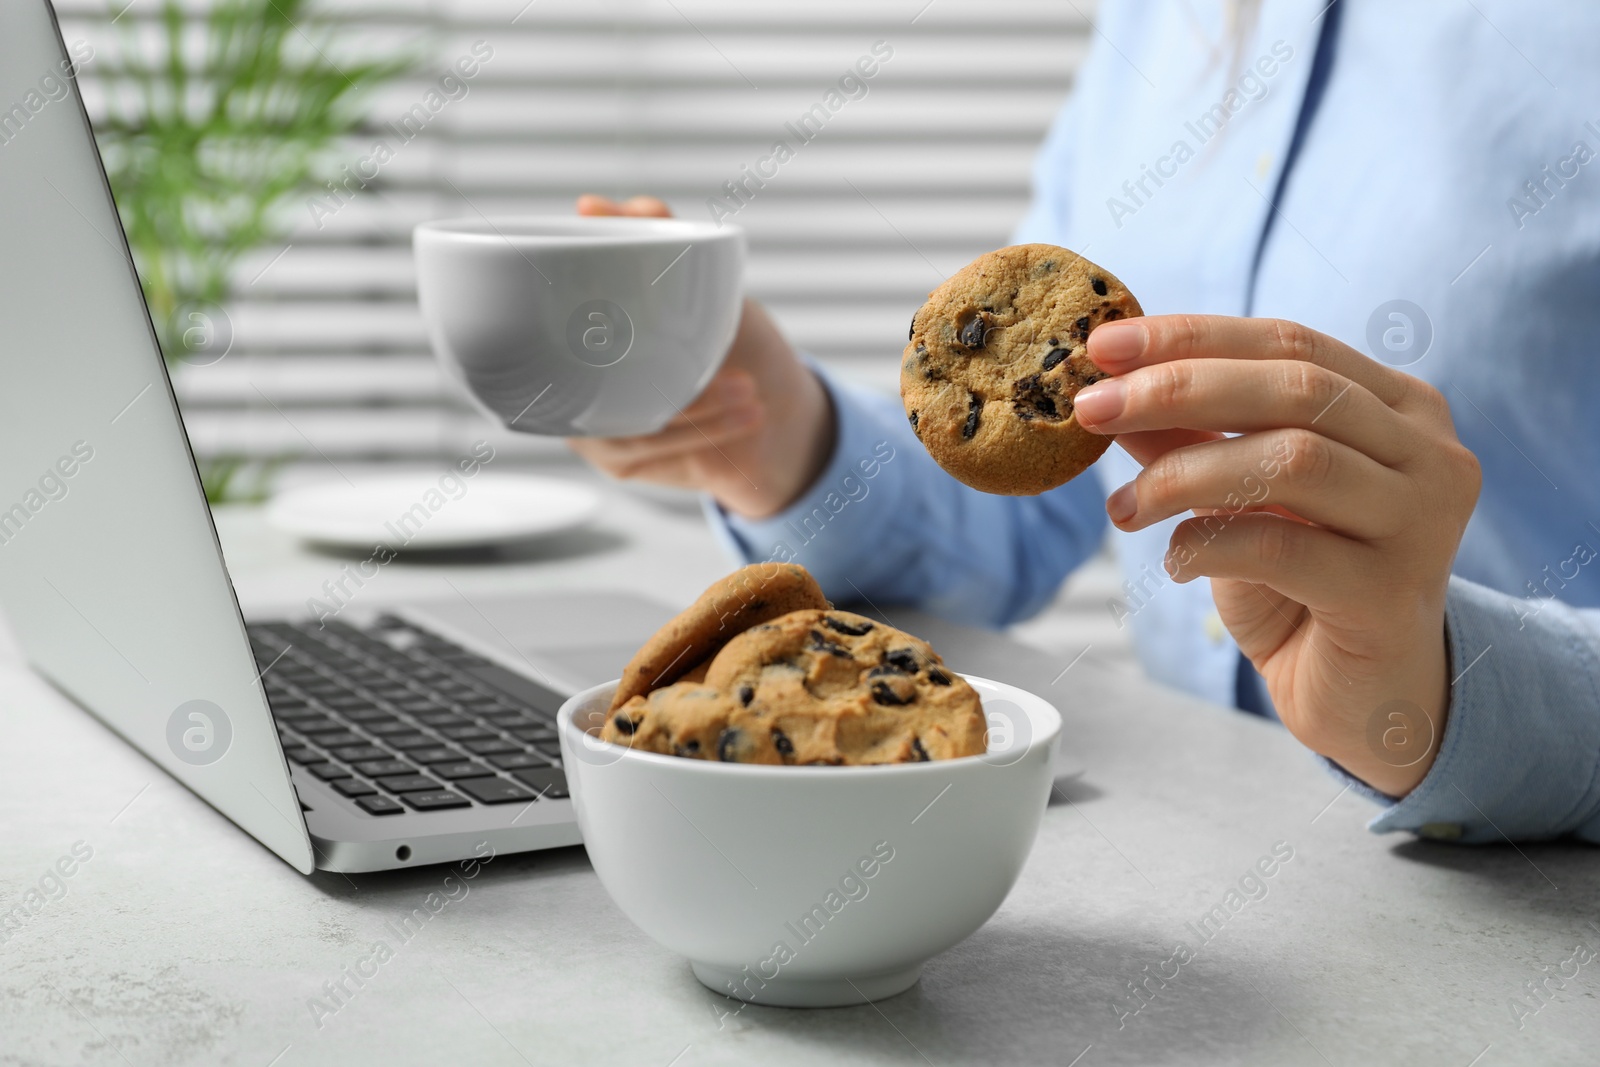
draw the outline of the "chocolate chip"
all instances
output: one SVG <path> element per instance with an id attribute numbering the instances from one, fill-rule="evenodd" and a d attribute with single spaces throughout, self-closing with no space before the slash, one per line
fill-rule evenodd
<path id="1" fill-rule="evenodd" d="M 1092 287 L 1095 293 L 1103 296 L 1107 294 L 1107 286 L 1105 281 L 1101 278 L 1096 277 L 1091 280 Z"/>
<path id="2" fill-rule="evenodd" d="M 870 688 L 871 695 L 875 703 L 887 706 L 902 706 L 915 701 L 915 691 L 911 692 L 908 696 L 902 697 L 885 681 L 873 682 Z"/>
<path id="3" fill-rule="evenodd" d="M 636 724 L 625 715 L 619 712 L 613 718 L 613 723 L 622 734 L 630 736 L 635 732 Z"/>
<path id="4" fill-rule="evenodd" d="M 717 756 L 720 761 L 727 762 L 733 762 L 737 760 L 732 750 L 741 739 L 740 731 L 732 727 L 724 729 L 718 737 L 717 746 Z"/>
<path id="5" fill-rule="evenodd" d="M 950 677 L 944 671 L 934 668 L 929 670 L 928 677 L 930 682 L 935 685 L 942 686 L 948 686 L 952 683 Z"/>
<path id="6" fill-rule="evenodd" d="M 1042 268 L 1045 271 L 1051 271 L 1055 270 L 1057 265 L 1055 259 L 1043 261 Z"/>
<path id="7" fill-rule="evenodd" d="M 829 640 L 819 630 L 811 630 L 809 633 L 810 643 L 807 647 L 812 650 L 826 653 L 844 658 L 851 658 L 851 653 L 843 647 Z"/>
<path id="8" fill-rule="evenodd" d="M 981 313 L 975 315 L 959 328 L 957 340 L 964 346 L 970 349 L 982 349 L 985 343 L 986 327 L 984 317 Z"/>
<path id="9" fill-rule="evenodd" d="M 909 423 L 914 432 L 918 432 L 919 414 L 917 411 L 912 411 L 908 417 Z"/>
<path id="10" fill-rule="evenodd" d="M 884 654 L 883 660 L 884 664 L 900 672 L 908 674 L 915 674 L 919 672 L 921 666 L 916 653 L 911 649 L 890 650 Z"/>
<path id="11" fill-rule="evenodd" d="M 1090 323 L 1090 318 L 1086 316 L 1077 319 L 1075 323 L 1075 328 L 1079 331 L 1086 333 L 1088 331 Z"/>
<path id="12" fill-rule="evenodd" d="M 1018 380 L 1014 386 L 1013 405 L 1016 416 L 1025 420 L 1039 417 L 1058 422 L 1062 417 L 1058 409 L 1054 383 L 1047 383 L 1041 380 L 1041 375 L 1035 374 Z"/>
<path id="13" fill-rule="evenodd" d="M 747 707 L 751 704 L 754 694 L 754 688 L 748 685 L 742 685 L 739 689 L 738 694 L 742 706 Z"/>
<path id="14" fill-rule="evenodd" d="M 922 745 L 919 738 L 913 738 L 912 744 L 912 748 L 916 761 L 921 762 L 925 762 L 930 761 L 930 757 Z"/>
<path id="15" fill-rule="evenodd" d="M 690 753 L 698 753 L 700 749 L 700 741 L 692 739 L 681 746 L 684 751 Z"/>
<path id="16" fill-rule="evenodd" d="M 980 415 L 984 402 L 982 398 L 975 394 L 970 394 L 968 414 L 961 431 L 963 439 L 971 440 L 975 435 L 979 425 Z"/>
<path id="17" fill-rule="evenodd" d="M 791 756 L 794 752 L 794 747 L 792 743 L 781 730 L 774 728 L 771 732 L 772 739 L 775 747 L 779 754 L 785 756 Z"/>
<path id="18" fill-rule="evenodd" d="M 1060 348 L 1054 348 L 1044 357 L 1043 364 L 1043 370 L 1048 371 L 1061 363 L 1070 354 L 1068 350 Z M 1050 343 L 1054 344 L 1054 340 Z"/>
<path id="19" fill-rule="evenodd" d="M 1113 308 L 1106 311 L 1105 316 L 1105 321 L 1111 321 L 1119 319 L 1123 317 L 1123 312 L 1119 309 Z"/>
<path id="20" fill-rule="evenodd" d="M 1058 343 L 1058 338 L 1052 338 L 1047 342 L 1051 347 L 1055 347 Z"/>
<path id="21" fill-rule="evenodd" d="M 871 631 L 875 627 L 872 622 L 864 620 L 858 623 L 851 623 L 832 617 L 825 617 L 823 621 L 827 627 L 837 632 L 852 636 L 861 636 Z"/>

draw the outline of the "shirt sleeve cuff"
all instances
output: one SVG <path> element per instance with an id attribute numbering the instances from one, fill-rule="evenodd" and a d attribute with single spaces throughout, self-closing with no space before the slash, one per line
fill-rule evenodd
<path id="1" fill-rule="evenodd" d="M 864 558 L 885 542 L 907 492 L 907 480 L 893 475 L 898 451 L 889 420 L 901 421 L 898 402 L 843 384 L 814 364 L 812 368 L 828 391 L 835 415 L 836 439 L 830 460 L 810 488 L 788 508 L 771 517 L 755 520 L 728 513 L 708 496 L 702 502 L 714 535 L 732 557 L 743 562 L 771 561 L 800 563 L 814 575 L 827 597 L 841 601 L 859 600 L 862 595 L 849 578 L 874 569 L 863 564 Z"/>
<path id="2" fill-rule="evenodd" d="M 1386 807 L 1368 825 L 1373 832 L 1409 831 L 1425 837 L 1469 843 L 1546 839 L 1571 834 L 1600 842 L 1600 655 L 1596 655 L 1600 637 L 1584 614 L 1556 601 L 1514 598 L 1452 577 L 1447 598 L 1447 638 L 1454 677 L 1444 735 L 1434 763 L 1417 787 L 1401 799 L 1377 792 L 1329 760 L 1324 763 L 1353 790 Z"/>

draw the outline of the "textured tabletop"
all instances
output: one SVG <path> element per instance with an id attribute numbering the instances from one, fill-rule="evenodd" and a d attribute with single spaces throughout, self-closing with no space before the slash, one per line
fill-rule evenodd
<path id="1" fill-rule="evenodd" d="M 902 615 L 959 669 L 1006 680 L 1052 698 L 1065 714 L 1062 773 L 1029 864 L 999 913 L 970 940 L 932 961 L 912 991 L 875 1005 L 815 1011 L 740 1006 L 701 987 L 684 960 L 650 942 L 614 908 L 579 848 L 377 875 L 297 874 L 16 662 L 0 662 L 0 908 L 13 918 L 0 933 L 0 1064 L 449 1064 L 935 1064 L 1423 1064 L 1447 1067 L 1596 1062 L 1600 1039 L 1600 852 L 1571 844 L 1467 848 L 1366 833 L 1371 807 L 1336 784 L 1279 728 L 1160 689 L 1088 658 L 1070 664 L 1008 639 Z M 725 567 L 695 514 L 613 494 L 599 529 L 493 563 L 393 564 L 362 593 L 374 602 L 437 594 L 445 578 L 471 596 L 519 589 L 638 588 L 682 604 Z M 302 553 L 245 509 L 218 520 L 246 604 L 301 604 L 343 561 Z"/>

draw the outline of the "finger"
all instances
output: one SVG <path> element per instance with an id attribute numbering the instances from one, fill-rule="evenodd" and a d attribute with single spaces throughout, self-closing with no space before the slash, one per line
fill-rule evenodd
<path id="1" fill-rule="evenodd" d="M 710 416 L 727 407 L 746 404 L 758 398 L 758 391 L 755 379 L 751 373 L 740 368 L 724 367 L 716 374 L 708 385 L 693 401 L 680 410 L 674 421 L 684 418 L 695 419 Z"/>
<path id="2" fill-rule="evenodd" d="M 1174 449 L 1223 438 L 1223 434 L 1206 431 L 1179 429 L 1124 432 L 1115 436 L 1115 442 L 1142 466 L 1147 466 L 1161 456 Z"/>
<path id="3" fill-rule="evenodd" d="M 727 409 L 704 418 L 679 418 L 655 434 L 622 438 L 572 438 L 567 441 L 575 452 L 593 464 L 619 477 L 634 477 L 644 467 L 697 452 L 717 448 L 745 438 L 757 431 L 764 420 L 764 412 L 757 403 Z"/>
<path id="4" fill-rule="evenodd" d="M 614 216 L 622 213 L 622 205 L 611 199 L 597 194 L 585 193 L 578 197 L 576 203 L 576 212 L 581 216 Z"/>
<path id="5" fill-rule="evenodd" d="M 660 429 L 647 434 L 621 436 L 603 439 L 624 447 L 647 446 L 664 443 L 669 435 L 680 436 L 729 421 L 742 421 L 735 417 L 739 412 L 761 412 L 761 407 L 753 379 L 746 371 L 727 370 L 719 373 L 702 393 Z"/>
<path id="6" fill-rule="evenodd" d="M 1117 375 L 1138 367 L 1183 360 L 1213 358 L 1254 361 L 1290 360 L 1319 367 L 1360 385 L 1387 405 L 1397 405 L 1414 391 L 1415 379 L 1365 356 L 1335 339 L 1296 323 L 1283 320 L 1194 315 L 1166 315 L 1104 323 L 1092 330 L 1087 343 L 1089 356 L 1106 371 Z"/>
<path id="7" fill-rule="evenodd" d="M 659 198 L 648 196 L 636 196 L 621 202 L 597 194 L 585 193 L 578 197 L 576 208 L 578 214 L 584 216 L 672 217 L 671 209 Z"/>
<path id="8" fill-rule="evenodd" d="M 1335 532 L 1365 540 L 1392 536 L 1404 524 L 1407 479 L 1355 450 L 1315 434 L 1299 430 L 1274 430 L 1176 448 L 1153 461 L 1131 482 L 1111 493 L 1106 510 L 1119 529 L 1133 532 L 1175 515 L 1195 510 L 1210 510 L 1225 516 L 1240 514 L 1244 509 L 1275 505 Z"/>
<path id="9" fill-rule="evenodd" d="M 1251 362 L 1208 357 L 1144 366 L 1085 387 L 1074 398 L 1074 413 L 1079 422 L 1101 433 L 1181 428 L 1219 432 L 1244 433 L 1284 427 L 1309 429 L 1369 455 L 1388 466 L 1400 467 L 1422 451 L 1417 430 L 1401 415 L 1360 384 L 1322 367 L 1291 360 Z"/>
<path id="10" fill-rule="evenodd" d="M 672 213 L 666 203 L 658 198 L 650 196 L 635 196 L 624 202 L 621 206 L 621 213 L 628 216 L 647 217 L 671 217 Z"/>
<path id="11" fill-rule="evenodd" d="M 1371 579 L 1379 550 L 1348 539 L 1327 530 L 1260 513 L 1193 518 L 1179 524 L 1172 535 L 1164 564 L 1172 580 L 1183 584 L 1201 577 L 1238 580 L 1267 586 L 1314 611 L 1341 613 L 1371 602 Z"/>

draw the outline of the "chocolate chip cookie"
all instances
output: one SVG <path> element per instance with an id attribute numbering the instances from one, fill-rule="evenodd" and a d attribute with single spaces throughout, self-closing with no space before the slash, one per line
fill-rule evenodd
<path id="1" fill-rule="evenodd" d="M 767 562 L 744 567 L 711 585 L 691 606 L 672 619 L 635 654 L 624 669 L 612 706 L 613 710 L 631 699 L 695 673 L 728 641 L 751 626 L 802 609 L 830 606 L 811 574 L 799 565 Z"/>
<path id="2" fill-rule="evenodd" d="M 986 747 L 986 723 L 976 690 L 948 669 L 927 643 L 892 627 L 849 612 L 828 609 L 797 611 L 752 627 L 731 640 L 712 658 L 703 683 L 683 682 L 631 699 L 612 712 L 602 732 L 603 739 L 655 752 L 731 762 L 850 765 L 921 761 L 981 754 Z"/>
<path id="3" fill-rule="evenodd" d="M 1105 376 L 1088 358 L 1085 344 L 1091 331 L 1102 322 L 1143 315 L 1137 300 L 1113 275 L 1070 250 L 1041 243 L 1004 248 L 979 257 L 935 289 L 913 319 L 901 367 L 901 394 L 910 424 L 931 456 L 950 474 L 979 491 L 1009 495 L 1034 495 L 1063 484 L 1093 463 L 1110 444 L 1108 437 L 1086 431 L 1073 418 L 1073 398 L 1082 387 Z"/>

